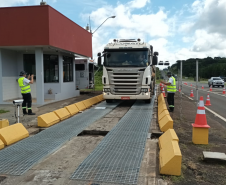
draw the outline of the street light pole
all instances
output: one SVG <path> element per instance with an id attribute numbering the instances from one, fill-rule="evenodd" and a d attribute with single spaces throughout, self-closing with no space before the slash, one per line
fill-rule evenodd
<path id="1" fill-rule="evenodd" d="M 106 22 L 109 18 L 114 18 L 117 16 L 111 16 L 109 17 L 98 27 L 97 28 L 93 33 L 91 30 L 91 22 L 90 25 L 90 31 L 92 35 L 93 38 L 93 34 Z M 95 74 L 98 72 L 100 68 L 99 66 L 96 72 L 96 73 L 94 73 L 93 78 L 93 90 L 95 93 Z M 93 58 L 93 48 L 92 50 L 92 60 Z M 89 23 L 90 21 L 90 16 L 89 18 Z M 94 64 L 93 67 L 94 68 Z M 94 69 L 92 70 L 94 71 Z"/>
<path id="2" fill-rule="evenodd" d="M 91 34 L 93 35 L 105 22 L 110 18 L 115 18 L 117 16 L 112 16 L 108 17 L 96 30 Z"/>

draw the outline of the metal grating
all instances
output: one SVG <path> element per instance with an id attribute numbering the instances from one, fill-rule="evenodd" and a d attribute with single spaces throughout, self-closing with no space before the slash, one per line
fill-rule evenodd
<path id="1" fill-rule="evenodd" d="M 106 107 L 106 109 L 98 109 L 92 108 L 85 111 L 81 114 L 78 114 L 47 129 L 31 137 L 27 138 L 4 149 L 0 151 L 0 174 L 21 175 L 31 168 L 35 164 L 47 156 L 55 151 L 59 148 L 66 142 L 72 138 L 76 136 L 81 132 L 88 126 L 108 113 L 117 106 L 120 102 L 110 104 L 109 106 L 106 102 L 102 102 L 95 107 Z"/>
<path id="2" fill-rule="evenodd" d="M 147 137 L 152 117 L 152 114 L 155 96 L 154 96 L 152 100 L 151 104 L 145 104 L 138 100 L 127 113 L 119 122 L 105 137 L 102 141 L 95 149 L 79 166 L 73 174 L 71 178 L 80 181 L 88 181 L 94 183 L 99 183 L 130 184 L 137 184 L 140 167 L 142 160 Z"/>

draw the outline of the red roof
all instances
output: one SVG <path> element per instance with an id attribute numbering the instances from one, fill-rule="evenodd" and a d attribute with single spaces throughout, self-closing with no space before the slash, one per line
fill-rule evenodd
<path id="1" fill-rule="evenodd" d="M 82 55 L 92 57 L 92 34 L 87 31 L 51 7 L 47 5 L 42 6 L 34 6 L 16 7 L 12 7 L 0 8 L 0 47 L 3 46 L 51 46 L 55 47 L 75 53 Z"/>

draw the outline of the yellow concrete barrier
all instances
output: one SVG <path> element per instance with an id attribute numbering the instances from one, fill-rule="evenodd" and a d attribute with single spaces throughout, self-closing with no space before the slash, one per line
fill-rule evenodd
<path id="1" fill-rule="evenodd" d="M 164 117 L 167 115 L 170 115 L 168 110 L 164 110 L 161 114 L 158 114 L 158 122 Z"/>
<path id="2" fill-rule="evenodd" d="M 91 100 L 93 104 L 97 104 L 99 101 L 99 100 L 96 96 L 92 98 L 89 99 Z"/>
<path id="3" fill-rule="evenodd" d="M 160 149 L 165 148 L 169 145 L 169 142 L 173 141 L 177 141 L 178 143 L 179 139 L 177 136 L 176 131 L 175 133 L 174 129 L 168 129 L 166 132 L 159 137 L 159 147 Z"/>
<path id="4" fill-rule="evenodd" d="M 73 104 L 76 105 L 79 110 L 79 111 L 83 111 L 87 108 L 86 107 L 83 102 L 83 101 Z"/>
<path id="5" fill-rule="evenodd" d="M 158 115 L 160 115 L 164 110 L 168 110 L 166 104 L 161 104 L 163 105 L 158 105 Z"/>
<path id="6" fill-rule="evenodd" d="M 98 99 L 98 102 L 101 102 L 102 100 L 100 96 L 99 95 L 95 97 Z"/>
<path id="7" fill-rule="evenodd" d="M 20 123 L 16 123 L 18 124 L 11 125 L 7 127 L 0 129 L 0 138 L 3 142 L 5 145 L 9 145 L 21 140 L 29 136 L 29 134 L 25 127 Z"/>
<path id="8" fill-rule="evenodd" d="M 72 116 L 71 115 L 67 110 L 68 109 L 62 108 L 61 109 L 55 110 L 54 113 L 59 117 L 61 121 L 66 119 Z"/>
<path id="9" fill-rule="evenodd" d="M 53 112 L 49 112 L 51 113 L 48 113 L 38 116 L 37 120 L 38 122 L 38 127 L 48 127 L 53 125 L 59 122 L 60 122 L 60 118 Z"/>
<path id="10" fill-rule="evenodd" d="M 9 126 L 9 122 L 8 119 L 0 119 L 0 129 L 5 127 Z"/>
<path id="11" fill-rule="evenodd" d="M 100 96 L 99 94 L 99 96 L 102 102 L 104 100 L 103 95 L 102 93 Z"/>
<path id="12" fill-rule="evenodd" d="M 65 107 L 67 110 L 71 115 L 71 116 L 76 114 L 80 111 L 79 110 L 75 104 L 73 104 Z"/>
<path id="13" fill-rule="evenodd" d="M 1 139 L 0 142 L 0 149 L 3 149 L 5 146 L 3 142 L 2 141 Z"/>
<path id="14" fill-rule="evenodd" d="M 86 108 L 90 108 L 92 105 L 89 99 L 85 100 L 83 102 L 86 107 Z"/>
<path id="15" fill-rule="evenodd" d="M 96 100 L 92 98 L 91 98 L 89 99 L 88 99 L 91 104 L 92 105 L 96 104 Z"/>
<path id="16" fill-rule="evenodd" d="M 165 100 L 163 94 L 161 93 L 158 97 L 158 102 L 164 101 L 165 103 Z"/>
<path id="17" fill-rule="evenodd" d="M 160 174 L 173 175 L 180 176 L 181 174 L 181 169 L 182 155 L 180 150 L 179 145 L 177 141 L 172 141 L 168 143 L 168 145 L 160 150 L 159 161 L 160 159 Z"/>
<path id="18" fill-rule="evenodd" d="M 169 116 L 171 115 L 166 115 L 166 116 L 162 118 L 159 122 L 159 126 L 161 131 L 164 132 L 168 130 L 169 129 L 173 129 L 173 121 L 171 117 Z"/>

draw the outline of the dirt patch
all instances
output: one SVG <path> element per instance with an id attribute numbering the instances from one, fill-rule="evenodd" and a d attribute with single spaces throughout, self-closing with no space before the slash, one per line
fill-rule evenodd
<path id="1" fill-rule="evenodd" d="M 196 145 L 192 143 L 192 124 L 195 120 L 197 109 L 195 102 L 191 101 L 186 97 L 182 97 L 182 101 L 180 101 L 179 94 L 175 94 L 175 109 L 174 113 L 171 113 L 171 116 L 174 121 L 174 128 L 179 138 L 179 143 L 182 154 L 182 175 L 178 177 L 174 176 L 168 176 L 162 175 L 163 179 L 168 181 L 170 185 L 172 184 L 177 185 L 210 185 L 214 184 L 221 185 L 226 185 L 226 162 L 218 161 L 220 162 L 208 161 L 204 161 L 202 153 L 204 151 L 218 152 L 222 152 L 226 153 L 226 128 L 221 124 L 219 120 L 215 118 L 212 114 L 206 111 L 206 116 L 208 125 L 210 125 L 209 134 L 209 145 Z M 182 108 L 182 120 L 180 120 L 180 104 Z"/>

